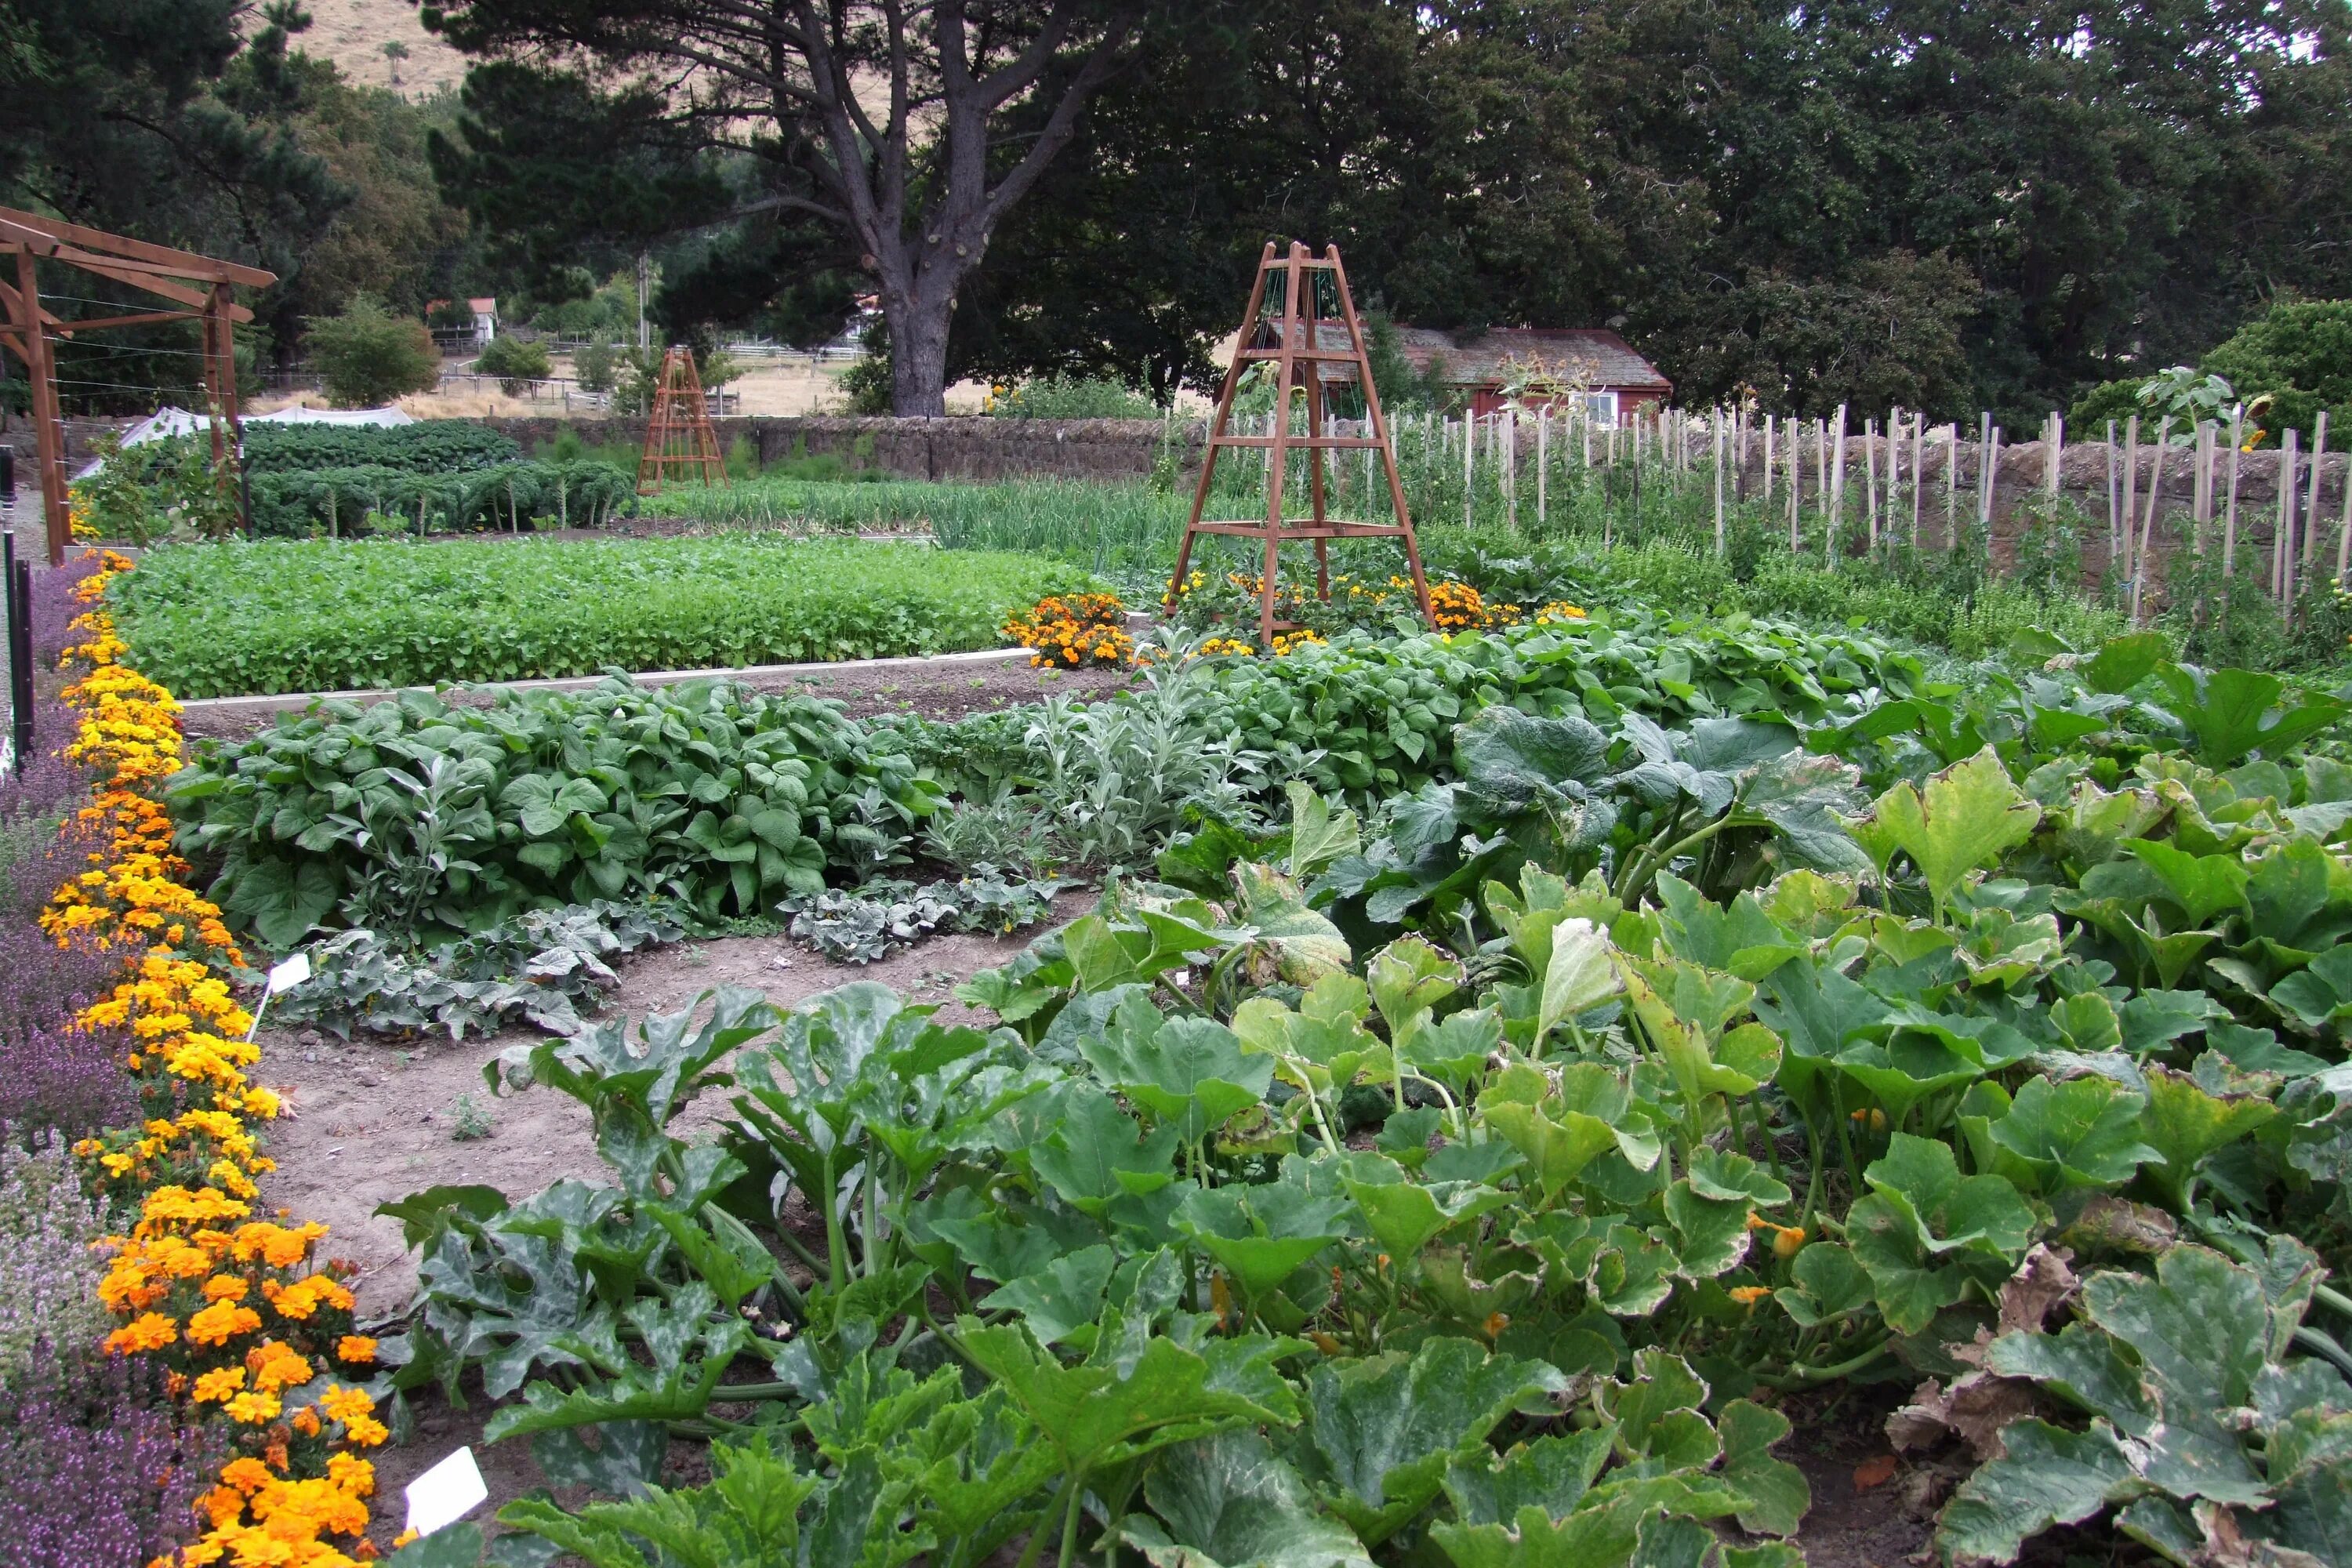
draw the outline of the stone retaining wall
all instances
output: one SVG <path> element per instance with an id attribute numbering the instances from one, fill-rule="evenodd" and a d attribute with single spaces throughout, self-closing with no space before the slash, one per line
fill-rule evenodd
<path id="1" fill-rule="evenodd" d="M 1157 420 L 1018 420 L 968 416 L 934 418 L 800 416 L 751 416 L 714 422 L 723 447 L 743 438 L 752 442 L 763 465 L 799 457 L 837 457 L 853 469 L 883 471 L 898 477 L 933 480 L 992 480 L 1024 476 L 1116 481 L 1150 475 L 1166 427 Z M 646 426 L 643 417 L 572 420 L 533 418 L 490 418 L 484 423 L 521 441 L 527 451 L 541 451 L 568 427 L 590 444 L 642 445 Z M 1204 433 L 1197 419 L 1179 426 L 1185 466 L 1196 465 Z"/>

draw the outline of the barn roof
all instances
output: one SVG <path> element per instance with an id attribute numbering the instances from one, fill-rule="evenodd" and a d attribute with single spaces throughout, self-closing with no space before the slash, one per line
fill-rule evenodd
<path id="1" fill-rule="evenodd" d="M 1612 331 L 1591 329 L 1492 328 L 1479 332 L 1457 335 L 1440 331 L 1399 325 L 1400 350 L 1415 369 L 1424 373 L 1440 361 L 1444 380 L 1457 385 L 1487 385 L 1506 380 L 1514 363 L 1523 366 L 1538 360 L 1549 366 L 1577 362 L 1586 367 L 1590 385 L 1596 388 L 1670 391 L 1673 384 Z"/>

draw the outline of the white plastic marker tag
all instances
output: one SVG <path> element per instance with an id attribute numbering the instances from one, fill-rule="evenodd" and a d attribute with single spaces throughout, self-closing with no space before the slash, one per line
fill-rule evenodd
<path id="1" fill-rule="evenodd" d="M 407 1506 L 406 1529 L 427 1536 L 457 1521 L 488 1498 L 488 1489 L 469 1447 L 460 1447 L 412 1482 L 404 1489 Z"/>
<path id="2" fill-rule="evenodd" d="M 270 969 L 268 979 L 268 993 L 273 995 L 288 991 L 308 980 L 311 973 L 311 964 L 308 952 L 299 952 Z"/>

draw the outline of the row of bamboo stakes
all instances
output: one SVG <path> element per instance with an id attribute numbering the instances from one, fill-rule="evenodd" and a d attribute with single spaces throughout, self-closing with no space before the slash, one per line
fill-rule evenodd
<path id="1" fill-rule="evenodd" d="M 1928 470 L 1941 468 L 1942 547 L 1953 549 L 1961 538 L 1963 496 L 1972 527 L 1990 532 L 2006 437 L 1987 412 L 1972 438 L 1964 439 L 1958 425 L 1897 409 L 1853 431 L 1844 405 L 1831 418 L 1808 421 L 1738 408 L 1696 412 L 1649 405 L 1604 423 L 1572 404 L 1566 409 L 1509 406 L 1482 417 L 1402 415 L 1391 421 L 1391 447 L 1419 443 L 1423 458 L 1460 456 L 1465 523 L 1473 521 L 1481 466 L 1492 474 L 1511 523 L 1519 522 L 1521 474 L 1532 457 L 1534 521 L 1548 522 L 1549 482 L 1557 462 L 1655 473 L 1673 488 L 1712 479 L 1715 546 L 1726 549 L 1729 505 L 1782 500 L 1792 552 L 1805 549 L 1808 513 L 1821 528 L 1826 571 L 1836 570 L 1840 525 L 1850 525 L 1852 452 L 1862 455 L 1862 541 L 1871 553 L 1903 537 L 1918 549 L 1930 507 Z M 2138 621 L 2147 603 L 2165 479 L 2177 457 L 2189 459 L 2191 551 L 2200 556 L 2218 521 L 2223 576 L 2237 571 L 2242 528 L 2241 489 L 2249 429 L 2241 412 L 2227 420 L 2196 419 L 2175 444 L 2175 416 L 2162 416 L 2147 439 L 2138 415 L 2107 426 L 2103 441 L 2107 565 L 2126 574 L 2130 615 Z M 2268 547 L 2266 590 L 2282 607 L 2292 605 L 2321 568 L 2328 415 L 2318 415 L 2307 456 L 2298 430 L 2284 431 L 2278 451 L 2277 515 Z M 2066 434 L 2064 416 L 2053 412 L 2034 442 L 2042 451 L 2039 489 L 2054 500 L 2062 491 Z M 2335 531 L 2334 583 L 2343 589 L 2352 576 L 2352 470 L 2347 470 Z M 1972 483 L 1958 483 L 1964 455 L 1975 457 Z M 1364 450 L 1366 489 L 1371 489 L 1372 452 Z"/>

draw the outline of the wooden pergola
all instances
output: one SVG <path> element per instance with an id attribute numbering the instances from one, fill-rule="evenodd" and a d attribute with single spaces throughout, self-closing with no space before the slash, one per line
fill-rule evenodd
<path id="1" fill-rule="evenodd" d="M 62 564 L 68 540 L 68 490 L 52 339 L 69 339 L 83 331 L 183 320 L 201 322 L 205 385 L 216 416 L 212 434 L 215 464 L 239 435 L 232 325 L 253 321 L 251 311 L 233 301 L 233 286 L 265 288 L 278 280 L 267 271 L 0 206 L 0 255 L 16 254 L 13 285 L 0 268 L 0 343 L 27 365 L 37 437 L 37 466 L 51 565 Z M 153 294 L 174 307 L 64 321 L 41 307 L 37 264 L 42 258 Z"/>

